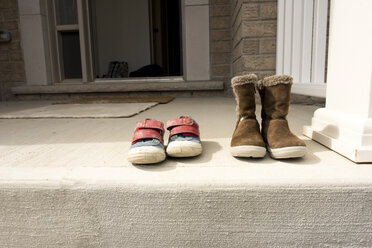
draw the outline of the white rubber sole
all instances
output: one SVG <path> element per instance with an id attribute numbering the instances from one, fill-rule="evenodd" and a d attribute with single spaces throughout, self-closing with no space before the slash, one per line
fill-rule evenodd
<path id="1" fill-rule="evenodd" d="M 248 146 L 242 146 L 230 147 L 230 152 L 232 156 L 237 157 L 245 157 L 260 158 L 264 157 L 266 153 L 266 149 L 265 147 L 255 146 L 250 146 L 246 145 Z"/>
<path id="2" fill-rule="evenodd" d="M 168 144 L 166 151 L 169 156 L 174 157 L 191 157 L 196 156 L 202 153 L 202 145 L 199 143 L 191 141 L 173 141 Z"/>
<path id="3" fill-rule="evenodd" d="M 268 150 L 271 156 L 272 157 L 276 159 L 298 158 L 305 156 L 307 148 L 303 146 L 294 146 L 292 147 L 288 147 L 273 149 L 268 148 Z"/>
<path id="4" fill-rule="evenodd" d="M 144 146 L 142 147 L 138 147 L 130 149 L 127 155 L 127 160 L 133 164 L 152 164 L 161 162 L 165 160 L 166 156 L 164 149 L 158 147 L 150 146 Z"/>

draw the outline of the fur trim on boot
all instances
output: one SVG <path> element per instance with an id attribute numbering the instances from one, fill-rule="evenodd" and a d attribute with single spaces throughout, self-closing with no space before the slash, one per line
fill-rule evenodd
<path id="1" fill-rule="evenodd" d="M 258 82 L 257 85 L 258 89 L 262 89 L 263 87 L 267 87 L 274 86 L 280 84 L 293 84 L 293 79 L 291 76 L 287 75 L 275 75 L 267 77 L 266 77 Z"/>
<path id="2" fill-rule="evenodd" d="M 257 76 L 254 74 L 246 74 L 248 75 L 238 76 L 234 76 L 236 77 L 232 78 L 231 83 L 232 87 L 240 85 L 249 84 L 253 84 L 257 82 Z"/>

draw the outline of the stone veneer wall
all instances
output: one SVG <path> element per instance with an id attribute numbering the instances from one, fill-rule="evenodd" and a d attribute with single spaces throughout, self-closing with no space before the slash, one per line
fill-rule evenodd
<path id="1" fill-rule="evenodd" d="M 24 68 L 23 55 L 20 42 L 19 23 L 17 0 L 0 0 L 0 29 L 10 31 L 12 39 L 11 42 L 5 43 L 0 43 L 0 99 L 1 101 L 13 99 L 14 97 L 11 92 L 11 87 L 25 83 L 25 72 Z"/>
<path id="2" fill-rule="evenodd" d="M 277 0 L 232 0 L 232 17 L 231 21 L 232 31 L 232 76 L 248 73 L 256 73 L 260 78 L 264 76 L 275 74 L 276 64 L 276 45 L 277 23 Z"/>
<path id="3" fill-rule="evenodd" d="M 277 28 L 277 0 L 232 0 L 231 7 L 231 14 L 232 56 L 231 60 L 232 66 L 232 76 L 250 73 L 255 73 L 260 78 L 276 74 L 276 50 Z M 297 103 L 324 106 L 325 99 L 322 98 L 292 94 L 291 103 Z M 256 94 L 256 101 L 259 102 L 258 94 Z"/>

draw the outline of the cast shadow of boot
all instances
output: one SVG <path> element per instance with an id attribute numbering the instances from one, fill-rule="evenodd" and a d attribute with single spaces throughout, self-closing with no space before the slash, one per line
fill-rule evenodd
<path id="1" fill-rule="evenodd" d="M 316 142 L 311 140 L 302 140 L 305 142 L 307 149 L 306 153 L 304 157 L 297 158 L 279 159 L 275 159 L 271 158 L 269 154 L 267 154 L 268 157 L 273 160 L 278 161 L 284 164 L 293 165 L 299 165 L 303 166 L 310 165 L 315 165 L 319 163 L 321 159 L 315 154 L 323 151 L 327 151 L 329 150 Z"/>
<path id="2" fill-rule="evenodd" d="M 138 169 L 146 171 L 152 171 L 156 172 L 167 171 L 175 169 L 179 166 L 190 166 L 201 165 L 210 162 L 213 157 L 213 154 L 221 150 L 222 146 L 218 142 L 210 141 L 202 141 L 203 150 L 202 154 L 195 157 L 183 158 L 175 158 L 167 156 L 166 160 L 162 162 L 157 164 L 147 165 L 133 165 Z"/>

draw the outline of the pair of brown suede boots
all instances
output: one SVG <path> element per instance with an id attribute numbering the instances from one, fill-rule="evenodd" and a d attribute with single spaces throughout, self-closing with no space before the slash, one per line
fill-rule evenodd
<path id="1" fill-rule="evenodd" d="M 267 149 L 271 156 L 276 159 L 296 158 L 304 156 L 306 152 L 306 147 L 305 143 L 290 131 L 286 117 L 288 113 L 290 101 L 290 95 L 293 78 L 286 75 L 265 77 L 263 80 L 258 81 L 256 74 L 249 74 L 247 75 L 239 76 L 232 78 L 232 85 L 236 98 L 238 119 L 234 133 L 231 142 L 231 154 L 235 157 L 245 157 L 260 158 L 265 156 Z M 255 94 L 257 88 L 261 98 L 262 109 L 261 113 L 262 121 L 262 127 L 260 133 L 260 127 L 255 114 L 256 107 L 255 100 Z"/>

